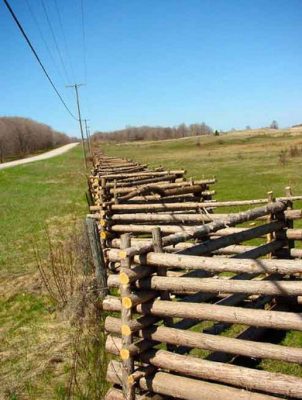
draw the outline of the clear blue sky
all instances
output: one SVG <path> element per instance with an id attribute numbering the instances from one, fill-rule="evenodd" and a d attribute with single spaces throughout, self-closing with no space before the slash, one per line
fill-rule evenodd
<path id="1" fill-rule="evenodd" d="M 69 80 L 86 81 L 87 86 L 80 89 L 84 116 L 90 119 L 92 129 L 111 130 L 122 128 L 128 125 L 172 125 L 205 121 L 215 129 L 223 129 L 266 126 L 275 118 L 282 127 L 302 122 L 302 0 L 84 0 L 87 65 L 87 81 L 84 71 L 80 0 L 57 0 L 60 9 L 75 77 Z M 0 114 L 26 116 L 49 124 L 55 128 L 78 136 L 78 126 L 69 116 L 57 99 L 1 1 L 0 8 L 1 73 L 0 78 Z M 53 64 L 27 6 L 26 0 L 10 0 L 12 5 L 46 66 L 70 107 L 75 111 L 75 104 L 71 89 L 64 89 L 68 79 L 63 79 Z M 59 67 L 60 66 L 54 43 L 44 15 L 40 0 L 27 0 L 35 13 L 47 42 Z M 69 74 L 72 75 L 68 56 L 65 51 L 54 0 L 45 0 Z"/>

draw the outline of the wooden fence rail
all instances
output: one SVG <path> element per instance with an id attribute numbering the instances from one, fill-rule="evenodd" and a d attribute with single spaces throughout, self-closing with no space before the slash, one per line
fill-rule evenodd
<path id="1" fill-rule="evenodd" d="M 286 187 L 286 196 L 274 199 L 271 192 L 266 199 L 215 201 L 211 187 L 215 182 L 214 178 L 196 181 L 186 178 L 184 170 L 170 171 L 159 168 L 155 170 L 131 161 L 98 154 L 95 158 L 93 171 L 89 179 L 90 196 L 94 200 L 87 218 L 98 224 L 102 256 L 102 264 L 107 276 L 106 289 L 110 292 L 102 300 L 102 309 L 109 313 L 105 321 L 105 329 L 107 333 L 106 350 L 113 357 L 108 366 L 107 379 L 113 386 L 106 395 L 106 400 L 158 399 L 177 398 L 188 400 L 223 400 L 231 398 L 250 400 L 281 399 L 302 399 L 302 348 L 297 345 L 287 345 L 281 340 L 288 331 L 302 331 L 302 250 L 294 247 L 296 242 L 302 239 L 302 230 L 294 226 L 295 222 L 301 220 L 302 212 L 293 206 L 302 196 L 293 196 L 290 189 Z M 285 367 L 286 373 L 276 373 L 261 368 L 268 359 L 281 363 L 290 363 L 291 367 Z"/>

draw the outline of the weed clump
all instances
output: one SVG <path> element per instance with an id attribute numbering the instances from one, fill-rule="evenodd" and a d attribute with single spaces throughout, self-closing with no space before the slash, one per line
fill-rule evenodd
<path id="1" fill-rule="evenodd" d="M 279 163 L 283 166 L 284 166 L 288 163 L 289 159 L 289 158 L 293 158 L 298 157 L 302 155 L 302 146 L 294 145 L 293 145 L 288 148 L 289 149 L 284 149 L 280 151 L 278 155 L 279 161 Z"/>
<path id="2" fill-rule="evenodd" d="M 83 226 L 75 225 L 70 236 L 64 241 L 54 239 L 48 231 L 46 235 L 49 251 L 49 257 L 43 261 L 36 251 L 37 264 L 44 285 L 49 295 L 56 306 L 57 317 L 68 321 L 71 333 L 68 348 L 69 356 L 67 366 L 65 362 L 65 379 L 55 389 L 57 399 L 99 399 L 103 397 L 108 388 L 105 378 L 107 363 L 107 358 L 104 347 L 105 337 L 103 326 L 103 317 L 98 306 L 99 300 L 99 295 L 95 278 L 87 234 Z M 56 363 L 58 359 L 62 362 L 66 360 L 63 353 L 51 361 Z"/>
<path id="3" fill-rule="evenodd" d="M 291 147 L 290 145 L 289 152 L 288 150 L 289 155 L 292 159 L 292 157 L 297 157 L 301 155 L 302 153 L 302 147 L 300 147 L 296 145 L 292 145 Z"/>
<path id="4" fill-rule="evenodd" d="M 287 150 L 281 150 L 279 153 L 278 157 L 279 161 L 279 164 L 283 166 L 285 166 L 286 165 L 288 161 Z"/>

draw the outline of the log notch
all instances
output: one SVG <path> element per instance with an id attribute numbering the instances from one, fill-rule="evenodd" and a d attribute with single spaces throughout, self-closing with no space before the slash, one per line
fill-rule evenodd
<path id="1" fill-rule="evenodd" d="M 123 370 L 122 375 L 122 381 L 123 393 L 126 400 L 135 400 L 135 395 L 134 386 L 131 377 L 134 371 L 134 360 L 130 354 L 129 349 L 132 343 L 132 333 L 127 331 L 126 331 L 124 327 L 129 327 L 132 317 L 132 309 L 124 306 L 124 299 L 130 298 L 131 294 L 131 291 L 129 282 L 124 282 L 122 278 L 123 275 L 120 275 L 120 294 L 122 299 L 121 304 L 121 319 L 122 325 L 121 329 L 122 337 L 122 343 L 123 347 L 121 350 L 120 354 L 122 361 Z M 121 261 L 121 274 L 127 272 L 131 267 L 131 261 L 129 257 L 128 257 Z M 130 234 L 126 234 L 121 236 L 121 248 L 125 249 L 130 246 L 131 243 Z"/>

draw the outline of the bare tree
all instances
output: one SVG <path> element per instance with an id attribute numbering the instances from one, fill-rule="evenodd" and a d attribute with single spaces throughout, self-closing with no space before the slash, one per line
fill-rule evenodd
<path id="1" fill-rule="evenodd" d="M 51 127 L 48 126 L 29 119 L 17 117 L 0 117 L 0 162 L 3 162 L 12 158 L 19 157 L 23 157 L 28 154 L 34 153 L 37 151 L 50 149 L 70 142 L 71 140 L 68 136 L 62 133 L 54 131 Z"/>
<path id="2" fill-rule="evenodd" d="M 111 132 L 101 132 L 99 131 L 94 133 L 93 138 L 95 140 L 99 140 L 119 142 L 126 141 L 151 140 L 160 140 L 178 138 L 190 136 L 196 136 L 212 134 L 213 132 L 212 128 L 208 126 L 205 122 L 197 123 L 187 126 L 183 123 L 176 127 L 163 127 L 159 126 L 155 127 L 146 126 L 136 127 L 132 127 L 128 126 L 124 129 Z"/>

